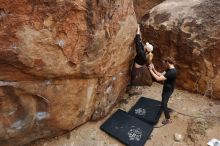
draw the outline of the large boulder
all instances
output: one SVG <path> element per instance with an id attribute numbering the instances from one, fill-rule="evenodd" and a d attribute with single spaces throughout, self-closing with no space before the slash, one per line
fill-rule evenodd
<path id="1" fill-rule="evenodd" d="M 109 111 L 117 99 L 124 91 L 127 85 L 129 78 L 129 66 L 134 55 L 134 50 L 131 46 L 135 34 L 137 25 L 132 0 L 118 0 L 110 1 L 104 0 L 100 1 L 96 0 L 0 0 L 0 146 L 11 146 L 22 145 L 43 137 L 52 137 L 73 129 L 91 119 L 96 120 L 106 115 Z"/>
<path id="2" fill-rule="evenodd" d="M 220 98 L 220 28 L 220 1 L 218 0 L 166 0 L 166 1 L 158 5 L 149 11 L 142 20 L 144 28 L 143 38 L 151 43 L 155 46 L 154 53 L 156 66 L 162 68 L 162 58 L 168 56 L 174 57 L 177 63 L 176 66 L 178 70 L 178 74 L 177 85 L 185 89 L 217 98 Z"/>

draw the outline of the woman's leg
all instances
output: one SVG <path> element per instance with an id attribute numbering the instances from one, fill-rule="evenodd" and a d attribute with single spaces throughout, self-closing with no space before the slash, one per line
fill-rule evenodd
<path id="1" fill-rule="evenodd" d="M 143 68 L 142 67 L 138 68 L 135 67 L 135 64 L 132 69 L 131 78 L 131 82 L 133 86 L 141 86 L 143 81 L 142 80 L 142 75 L 143 77 L 142 72 Z"/>
<path id="2" fill-rule="evenodd" d="M 137 77 L 136 73 L 137 74 L 136 70 L 135 65 L 133 65 L 131 73 L 131 85 L 136 85 L 136 75 Z"/>
<path id="3" fill-rule="evenodd" d="M 152 77 L 150 72 L 147 66 L 145 66 L 144 65 L 143 70 L 142 76 L 143 75 L 142 77 L 143 85 L 146 85 L 151 86 L 152 84 Z"/>

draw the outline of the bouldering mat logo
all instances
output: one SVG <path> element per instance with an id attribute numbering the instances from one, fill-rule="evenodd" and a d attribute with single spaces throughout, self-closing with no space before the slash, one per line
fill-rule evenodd
<path id="1" fill-rule="evenodd" d="M 140 141 L 142 136 L 142 130 L 141 129 L 134 126 L 131 126 L 130 131 L 129 129 L 128 136 L 130 141 Z"/>
<path id="2" fill-rule="evenodd" d="M 142 108 L 137 108 L 139 109 L 135 109 L 135 114 L 140 116 L 144 116 L 146 114 L 146 110 Z"/>

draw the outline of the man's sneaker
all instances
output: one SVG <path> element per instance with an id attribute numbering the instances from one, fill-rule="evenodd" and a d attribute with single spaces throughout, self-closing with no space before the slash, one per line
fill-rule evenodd
<path id="1" fill-rule="evenodd" d="M 168 111 L 171 113 L 175 111 L 171 108 L 168 108 Z"/>
<path id="2" fill-rule="evenodd" d="M 167 124 L 171 124 L 172 122 L 172 120 L 170 119 L 164 119 L 166 120 L 162 121 L 162 124 L 166 125 Z"/>

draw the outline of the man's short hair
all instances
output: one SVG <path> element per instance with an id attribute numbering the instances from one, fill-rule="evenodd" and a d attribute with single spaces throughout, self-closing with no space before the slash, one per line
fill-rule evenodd
<path id="1" fill-rule="evenodd" d="M 174 58 L 172 57 L 167 57 L 163 59 L 164 61 L 170 63 L 171 64 L 175 64 L 176 63 Z"/>

